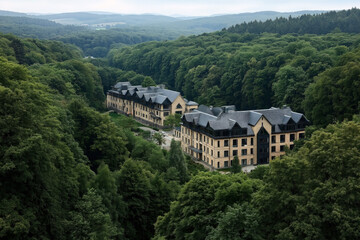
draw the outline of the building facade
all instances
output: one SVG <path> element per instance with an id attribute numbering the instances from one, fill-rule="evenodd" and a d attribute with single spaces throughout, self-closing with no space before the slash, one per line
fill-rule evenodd
<path id="1" fill-rule="evenodd" d="M 162 128 L 164 125 L 164 121 L 167 116 L 171 114 L 182 114 L 187 113 L 197 108 L 198 104 L 192 101 L 188 101 L 181 96 L 179 92 L 166 89 L 160 86 L 143 87 L 141 86 L 133 86 L 128 82 L 119 82 L 112 88 L 114 89 L 108 91 L 106 104 L 108 109 L 111 109 L 117 112 L 132 116 L 136 119 L 148 125 Z"/>
<path id="2" fill-rule="evenodd" d="M 222 168 L 231 167 L 234 156 L 238 156 L 239 161 L 242 166 L 266 164 L 272 159 L 285 153 L 286 146 L 291 149 L 294 147 L 294 141 L 304 137 L 305 127 L 310 124 L 303 114 L 291 111 L 290 107 L 263 109 L 265 110 L 236 111 L 234 106 L 215 107 L 214 108 L 201 105 L 198 109 L 186 114 L 182 117 L 181 136 L 181 143 L 183 151 L 195 158 L 203 161 L 215 168 Z"/>

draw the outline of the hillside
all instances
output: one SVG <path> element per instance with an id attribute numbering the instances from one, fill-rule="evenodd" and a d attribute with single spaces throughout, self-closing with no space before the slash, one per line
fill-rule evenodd
<path id="1" fill-rule="evenodd" d="M 334 31 L 325 27 L 326 34 L 322 34 L 323 18 L 313 17 L 319 25 L 318 34 L 285 33 L 290 23 L 277 28 L 277 33 L 238 33 L 227 30 L 198 36 L 182 37 L 175 41 L 148 42 L 126 47 L 103 43 L 115 36 L 92 35 L 90 30 L 79 38 L 67 39 L 73 41 L 89 40 L 79 44 L 90 51 L 102 46 L 113 47 L 107 59 L 84 59 L 81 50 L 73 45 L 58 41 L 20 38 L 11 34 L 0 34 L 0 239 L 52 239 L 56 240 L 89 239 L 148 240 L 180 239 L 199 240 L 238 239 L 270 240 L 305 239 L 360 239 L 360 164 L 360 33 L 344 32 L 352 18 L 344 18 L 344 12 L 329 13 L 334 24 L 346 23 Z M 131 118 L 113 113 L 108 115 L 104 106 L 105 91 L 120 80 L 140 85 L 145 79 L 153 81 L 149 76 L 173 89 L 179 89 L 190 99 L 198 98 L 199 102 L 213 105 L 236 104 L 238 109 L 259 108 L 288 104 L 294 109 L 304 110 L 313 125 L 306 129 L 306 138 L 295 142 L 294 150 L 286 149 L 286 154 L 271 161 L 269 166 L 259 166 L 249 174 L 241 173 L 238 166 L 223 174 L 207 171 L 184 155 L 179 142 L 172 141 L 169 151 L 162 149 Z M 215 139 L 223 145 L 229 139 Z M 275 26 L 285 20 L 279 19 L 274 21 Z M 132 41 L 130 32 L 126 41 Z"/>
<path id="2" fill-rule="evenodd" d="M 43 19 L 32 18 L 23 16 L 19 17 L 20 16 L 0 16 L 0 33 L 11 33 L 21 37 L 34 38 L 45 39 L 49 39 L 65 35 L 72 33 L 77 33 L 88 30 L 86 28 L 78 26 L 64 25 L 47 20 Z"/>
<path id="3" fill-rule="evenodd" d="M 86 25 L 96 27 L 106 26 L 107 25 L 112 26 L 123 27 L 127 27 L 152 24 L 157 24 L 165 22 L 167 23 L 170 22 L 177 21 L 177 19 L 172 17 L 157 15 L 145 14 L 137 15 L 115 14 L 87 13 L 89 12 L 77 12 L 75 13 L 66 13 L 46 15 L 40 15 L 35 17 L 39 17 L 37 18 L 52 20 L 58 23 L 65 24 L 82 25 Z"/>
<path id="4" fill-rule="evenodd" d="M 292 109 L 312 115 L 305 99 L 318 98 L 313 96 L 314 92 L 306 96 L 306 88 L 325 72 L 335 67 L 342 71 L 347 71 L 345 66 L 353 61 L 357 67 L 358 59 L 351 56 L 357 55 L 360 41 L 360 36 L 355 28 L 354 33 L 326 33 L 334 30 L 326 24 L 330 18 L 335 27 L 343 24 L 344 30 L 354 25 L 360 25 L 360 19 L 346 18 L 338 17 L 351 12 L 360 12 L 354 9 L 346 11 L 328 13 L 312 17 L 317 24 L 313 26 L 318 31 L 319 35 L 279 34 L 287 29 L 287 24 L 278 26 L 278 33 L 265 33 L 257 34 L 232 32 L 232 28 L 215 33 L 182 38 L 175 41 L 144 43 L 133 47 L 112 50 L 109 55 L 109 60 L 113 66 L 126 70 L 131 70 L 141 74 L 150 76 L 159 83 L 164 83 L 169 87 L 182 92 L 186 98 L 191 99 L 203 104 L 220 106 L 226 104 L 235 104 L 238 109 L 251 109 L 266 108 L 274 106 L 290 105 Z M 352 102 L 351 107 L 328 107 L 325 113 L 329 116 L 326 120 L 314 117 L 310 120 L 320 123 L 331 123 L 331 117 L 338 116 L 339 121 L 349 117 L 357 111 L 358 107 L 357 99 L 358 94 L 354 92 L 349 95 L 338 94 Z M 356 69 L 351 69 L 355 75 L 350 81 L 356 81 Z M 273 22 L 279 24 L 284 20 L 278 19 Z M 296 19 L 304 19 L 303 15 Z M 344 113 L 341 109 L 347 109 Z M 346 102 L 341 101 L 340 105 Z"/>

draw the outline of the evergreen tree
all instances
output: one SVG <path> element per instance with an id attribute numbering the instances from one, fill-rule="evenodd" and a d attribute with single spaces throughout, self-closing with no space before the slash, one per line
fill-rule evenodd
<path id="1" fill-rule="evenodd" d="M 154 80 L 150 77 L 146 76 L 148 77 L 145 77 L 141 84 L 142 86 L 143 87 L 156 86 L 156 84 Z"/>
<path id="2" fill-rule="evenodd" d="M 123 218 L 124 234 L 126 238 L 133 239 L 149 239 L 153 231 L 152 220 L 149 216 L 150 197 L 151 187 L 149 179 L 142 168 L 140 164 L 131 159 L 125 161 L 117 177 L 118 192 L 123 196 L 123 200 L 127 203 L 127 211 L 125 217 Z"/>
<path id="3" fill-rule="evenodd" d="M 231 172 L 236 173 L 240 173 L 242 169 L 241 170 L 241 166 L 239 162 L 238 156 L 236 156 L 238 155 L 234 156 L 234 158 L 232 162 L 232 165 Z"/>
<path id="4" fill-rule="evenodd" d="M 171 167 L 175 167 L 176 169 L 179 173 L 180 183 L 182 184 L 186 182 L 189 178 L 187 170 L 187 168 L 185 160 L 184 155 L 181 148 L 180 142 L 178 142 L 173 139 L 172 139 L 170 147 L 170 150 L 168 154 L 169 164 Z"/>

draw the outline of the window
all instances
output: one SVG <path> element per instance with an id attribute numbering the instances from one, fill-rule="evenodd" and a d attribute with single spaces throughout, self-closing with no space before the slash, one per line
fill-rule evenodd
<path id="1" fill-rule="evenodd" d="M 247 165 L 247 159 L 242 159 L 242 165 L 245 166 Z"/>
<path id="2" fill-rule="evenodd" d="M 250 164 L 253 165 L 253 158 L 250 159 Z"/>
<path id="3" fill-rule="evenodd" d="M 290 140 L 292 143 L 295 139 L 295 134 L 290 134 Z"/>
<path id="4" fill-rule="evenodd" d="M 220 151 L 217 152 L 217 157 L 220 158 Z"/>
<path id="5" fill-rule="evenodd" d="M 255 145 L 254 144 L 254 140 L 255 139 L 251 138 L 251 146 Z"/>
<path id="6" fill-rule="evenodd" d="M 220 147 L 220 141 L 217 141 L 217 147 Z"/>
<path id="7" fill-rule="evenodd" d="M 169 112 L 164 112 L 164 116 L 168 116 L 169 114 Z"/>
<path id="8" fill-rule="evenodd" d="M 182 107 L 179 103 L 176 108 L 178 109 L 182 109 Z"/>
<path id="9" fill-rule="evenodd" d="M 211 146 L 213 146 L 213 139 L 211 139 Z"/>
<path id="10" fill-rule="evenodd" d="M 253 148 L 250 149 L 250 154 L 253 154 Z"/>
<path id="11" fill-rule="evenodd" d="M 305 133 L 300 133 L 299 135 L 299 139 L 303 139 L 305 135 L 303 134 Z"/>
<path id="12" fill-rule="evenodd" d="M 237 147 L 238 143 L 237 139 L 234 139 L 233 142 L 233 147 Z"/>
<path id="13" fill-rule="evenodd" d="M 290 150 L 293 150 L 294 146 L 294 144 L 291 144 L 290 146 Z"/>
<path id="14" fill-rule="evenodd" d="M 276 146 L 272 146 L 271 148 L 271 152 L 276 152 Z"/>
<path id="15" fill-rule="evenodd" d="M 233 150 L 233 156 L 237 156 L 238 155 L 238 151 L 237 150 Z"/>
<path id="16" fill-rule="evenodd" d="M 271 142 L 274 143 L 276 143 L 276 136 L 272 136 L 271 138 Z"/>
<path id="17" fill-rule="evenodd" d="M 242 149 L 242 153 L 243 157 L 245 155 L 247 155 L 247 149 Z"/>
<path id="18" fill-rule="evenodd" d="M 228 161 L 224 161 L 224 167 L 228 167 Z"/>
<path id="19" fill-rule="evenodd" d="M 217 168 L 220 168 L 220 162 L 217 162 Z"/>
<path id="20" fill-rule="evenodd" d="M 242 146 L 246 146 L 247 144 L 247 139 L 245 138 L 246 139 L 242 139 Z"/>
<path id="21" fill-rule="evenodd" d="M 227 150 L 225 151 L 224 152 L 224 157 L 228 157 L 229 153 Z"/>
<path id="22" fill-rule="evenodd" d="M 285 151 L 285 145 L 281 145 L 280 148 L 281 153 L 282 152 Z"/>
<path id="23" fill-rule="evenodd" d="M 271 159 L 274 160 L 275 158 L 275 156 L 272 156 Z"/>
<path id="24" fill-rule="evenodd" d="M 228 146 L 229 145 L 228 140 L 224 140 L 224 146 Z"/>
<path id="25" fill-rule="evenodd" d="M 280 141 L 281 143 L 285 142 L 285 135 L 280 135 Z"/>
<path id="26" fill-rule="evenodd" d="M 213 150 L 211 150 L 211 156 L 213 156 Z"/>

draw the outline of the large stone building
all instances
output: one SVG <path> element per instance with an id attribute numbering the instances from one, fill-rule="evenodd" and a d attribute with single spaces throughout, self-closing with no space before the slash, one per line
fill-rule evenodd
<path id="1" fill-rule="evenodd" d="M 181 134 L 181 139 L 183 151 L 195 158 L 204 161 L 215 168 L 225 168 L 231 166 L 235 155 L 239 158 L 240 164 L 244 166 L 248 165 L 267 164 L 272 159 L 285 153 L 285 147 L 292 149 L 294 145 L 294 141 L 304 137 L 304 129 L 310 123 L 303 114 L 291 111 L 290 107 L 263 109 L 265 110 L 235 111 L 235 106 L 214 107 L 214 108 L 201 105 L 198 109 L 184 115 L 182 119 Z"/>
<path id="2" fill-rule="evenodd" d="M 124 114 L 133 116 L 136 119 L 146 124 L 153 126 L 160 127 L 160 128 L 164 126 L 164 120 L 168 115 L 177 113 L 182 115 L 198 107 L 197 103 L 192 101 L 188 101 L 181 96 L 179 92 L 166 89 L 160 86 L 145 87 L 139 86 L 133 86 L 128 82 L 119 82 L 112 88 L 114 89 L 108 91 L 107 96 L 107 106 L 108 108 Z"/>

